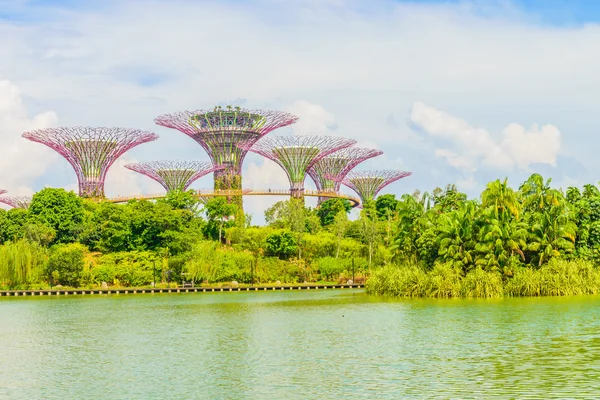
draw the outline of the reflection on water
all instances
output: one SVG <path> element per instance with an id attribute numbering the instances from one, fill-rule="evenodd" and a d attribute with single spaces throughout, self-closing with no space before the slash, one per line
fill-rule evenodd
<path id="1" fill-rule="evenodd" d="M 482 300 L 392 300 L 369 297 L 358 291 L 322 291 L 289 293 L 227 293 L 184 295 L 125 295 L 105 297 L 3 299 L 0 303 L 0 399 L 62 398 L 160 399 L 165 398 L 304 398 L 325 399 L 349 397 L 385 399 L 434 397 L 447 398 L 533 397 L 550 398 L 597 398 L 600 385 L 600 297 Z"/>

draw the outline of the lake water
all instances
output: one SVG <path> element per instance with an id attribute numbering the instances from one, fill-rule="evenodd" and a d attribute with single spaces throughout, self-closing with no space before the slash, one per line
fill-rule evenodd
<path id="1" fill-rule="evenodd" d="M 534 397 L 547 398 L 591 398 L 600 396 L 600 297 L 544 298 L 485 300 L 394 300 L 371 297 L 353 289 L 303 292 L 230 293 L 165 295 L 122 295 L 57 298 L 0 299 L 0 399 L 189 399 L 321 399 L 354 398 L 388 399 L 433 397 L 448 398 Z"/>

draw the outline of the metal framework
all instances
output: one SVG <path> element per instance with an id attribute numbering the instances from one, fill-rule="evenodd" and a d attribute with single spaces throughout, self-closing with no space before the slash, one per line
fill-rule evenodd
<path id="1" fill-rule="evenodd" d="M 353 190 L 359 195 L 363 204 L 368 201 L 374 200 L 377 195 L 384 187 L 397 180 L 410 176 L 412 172 L 393 170 L 374 170 L 370 171 L 351 171 L 343 178 L 330 175 L 326 175 L 330 179 L 339 181 Z"/>
<path id="2" fill-rule="evenodd" d="M 342 179 L 359 164 L 366 160 L 383 154 L 383 151 L 374 149 L 353 147 L 348 147 L 337 151 L 317 161 L 309 168 L 307 172 L 314 182 L 318 190 L 328 192 L 338 192 L 340 188 Z M 321 195 L 318 200 L 319 204 L 328 198 Z M 337 180 L 327 179 L 327 175 L 335 176 Z"/>
<path id="3" fill-rule="evenodd" d="M 107 172 L 110 166 L 124 153 L 135 146 L 158 139 L 158 135 L 148 132 L 135 129 L 96 127 L 60 127 L 26 132 L 22 136 L 29 140 L 44 144 L 61 154 L 73 167 L 77 176 L 79 184 L 79 194 L 83 197 L 104 197 L 104 184 Z"/>
<path id="4" fill-rule="evenodd" d="M 0 198 L 0 203 L 3 203 L 12 207 L 15 208 L 27 209 L 29 206 L 31 202 L 32 198 L 29 196 L 3 196 L 1 197 Z"/>
<path id="5" fill-rule="evenodd" d="M 193 139 L 202 146 L 209 156 L 214 166 L 222 165 L 226 168 L 214 171 L 214 190 L 234 190 L 242 188 L 242 180 L 241 176 L 242 164 L 248 150 L 237 145 L 243 142 L 250 146 L 256 142 L 262 137 L 275 129 L 295 123 L 299 118 L 286 112 L 263 110 L 251 110 L 228 106 L 224 108 L 218 106 L 211 110 L 184 111 L 160 116 L 154 119 L 156 124 L 181 131 Z M 237 201 L 241 204 L 241 196 Z"/>
<path id="6" fill-rule="evenodd" d="M 184 191 L 196 180 L 210 173 L 225 168 L 222 166 L 214 166 L 211 162 L 195 161 L 166 161 L 155 161 L 126 164 L 125 167 L 131 170 L 147 176 L 153 179 L 159 183 L 169 192 L 180 190 Z"/>
<path id="7" fill-rule="evenodd" d="M 240 144 L 244 148 L 250 150 L 263 156 L 275 162 L 283 168 L 287 175 L 290 183 L 290 192 L 292 197 L 299 198 L 303 198 L 304 183 L 307 170 L 315 163 L 324 157 L 343 148 L 349 147 L 355 144 L 355 140 L 346 138 L 329 136 L 271 136 L 263 138 L 254 144 L 246 143 Z"/>

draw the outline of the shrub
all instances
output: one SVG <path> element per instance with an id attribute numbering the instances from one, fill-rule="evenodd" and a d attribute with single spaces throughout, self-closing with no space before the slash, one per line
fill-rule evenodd
<path id="1" fill-rule="evenodd" d="M 46 270 L 46 274 L 48 279 L 66 286 L 79 287 L 81 275 L 84 267 L 84 254 L 86 249 L 83 245 L 76 243 L 59 245 L 53 247 L 48 262 Z"/>

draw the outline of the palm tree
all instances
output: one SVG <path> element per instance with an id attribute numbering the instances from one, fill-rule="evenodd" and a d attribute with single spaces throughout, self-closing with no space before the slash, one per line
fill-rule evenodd
<path id="1" fill-rule="evenodd" d="M 537 219 L 532 226 L 528 248 L 530 250 L 537 253 L 539 267 L 553 257 L 557 257 L 574 249 L 574 244 L 576 239 L 577 225 L 571 220 L 568 208 L 561 205 L 551 207 L 548 212 L 540 213 Z"/>
<path id="2" fill-rule="evenodd" d="M 438 235 L 439 239 L 439 251 L 442 261 L 450 262 L 455 266 L 459 267 L 465 271 L 470 270 L 474 265 L 475 242 L 477 229 L 476 212 L 476 204 L 473 200 L 459 204 L 459 209 L 440 216 L 440 227 Z"/>

